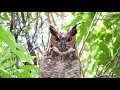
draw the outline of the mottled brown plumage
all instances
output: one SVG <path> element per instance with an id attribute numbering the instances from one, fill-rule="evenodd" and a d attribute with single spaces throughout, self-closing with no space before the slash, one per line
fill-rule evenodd
<path id="1" fill-rule="evenodd" d="M 76 36 L 77 31 L 76 26 L 74 26 L 69 29 L 65 31 L 61 31 L 56 29 L 55 27 L 50 25 L 51 36 L 48 48 L 46 52 L 44 54 L 42 58 L 39 63 L 39 66 L 42 70 L 42 72 L 39 72 L 39 78 L 80 78 L 80 63 L 78 59 L 77 47 Z"/>

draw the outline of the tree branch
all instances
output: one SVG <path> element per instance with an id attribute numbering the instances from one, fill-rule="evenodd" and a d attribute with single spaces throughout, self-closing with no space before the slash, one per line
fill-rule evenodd
<path id="1" fill-rule="evenodd" d="M 85 43 L 87 41 L 87 39 L 90 33 L 92 32 L 92 30 L 94 29 L 94 27 L 96 25 L 97 21 L 98 21 L 99 17 L 101 15 L 101 12 L 99 13 L 96 12 L 96 13 L 93 19 L 89 29 L 84 41 L 83 41 L 83 44 L 81 49 L 79 53 L 79 60 L 81 58 L 82 55 L 84 50 L 84 47 L 85 47 Z M 99 14 L 98 18 L 97 18 L 97 14 Z M 96 19 L 97 18 L 97 19 Z M 95 21 L 95 22 L 94 22 Z"/>
<path id="2" fill-rule="evenodd" d="M 99 20 L 120 20 L 120 18 L 103 18 L 105 19 L 100 19 L 88 20 L 83 21 L 77 24 L 77 25 L 88 22 Z"/>
<path id="3" fill-rule="evenodd" d="M 26 26 L 26 22 L 25 19 L 24 14 L 25 13 L 21 12 L 22 20 L 23 26 Z"/>

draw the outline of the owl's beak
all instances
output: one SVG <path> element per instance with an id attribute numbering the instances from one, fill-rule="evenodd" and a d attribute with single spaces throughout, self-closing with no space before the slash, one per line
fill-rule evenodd
<path id="1" fill-rule="evenodd" d="M 60 46 L 63 50 L 66 46 L 65 42 L 62 42 L 60 45 Z"/>

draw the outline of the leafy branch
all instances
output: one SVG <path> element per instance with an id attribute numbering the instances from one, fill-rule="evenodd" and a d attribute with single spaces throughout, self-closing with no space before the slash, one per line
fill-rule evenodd
<path id="1" fill-rule="evenodd" d="M 115 54 L 114 58 L 107 63 L 103 68 L 96 76 L 97 78 L 105 75 L 105 73 L 109 68 L 111 64 L 112 64 L 116 57 L 119 53 L 120 49 L 120 46 L 117 50 L 117 52 Z M 115 66 L 116 66 L 116 65 L 115 64 Z"/>
<path id="2" fill-rule="evenodd" d="M 81 48 L 79 53 L 79 57 L 80 59 L 82 55 L 85 48 L 85 43 L 87 40 L 89 35 L 92 31 L 94 28 L 94 27 L 96 24 L 101 14 L 101 11 L 100 13 L 96 12 L 96 13 L 89 28 L 89 29 L 84 41 L 83 42 L 82 48 Z M 98 14 L 98 18 L 97 16 Z M 97 19 L 96 20 L 96 18 L 97 18 Z"/>

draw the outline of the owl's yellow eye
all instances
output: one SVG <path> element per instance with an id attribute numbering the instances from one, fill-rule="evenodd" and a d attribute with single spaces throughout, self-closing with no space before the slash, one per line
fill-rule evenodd
<path id="1" fill-rule="evenodd" d="M 55 37 L 56 42 L 57 41 L 59 41 L 61 40 L 57 37 Z"/>
<path id="2" fill-rule="evenodd" d="M 72 38 L 70 36 L 67 40 L 68 42 L 72 40 Z"/>

